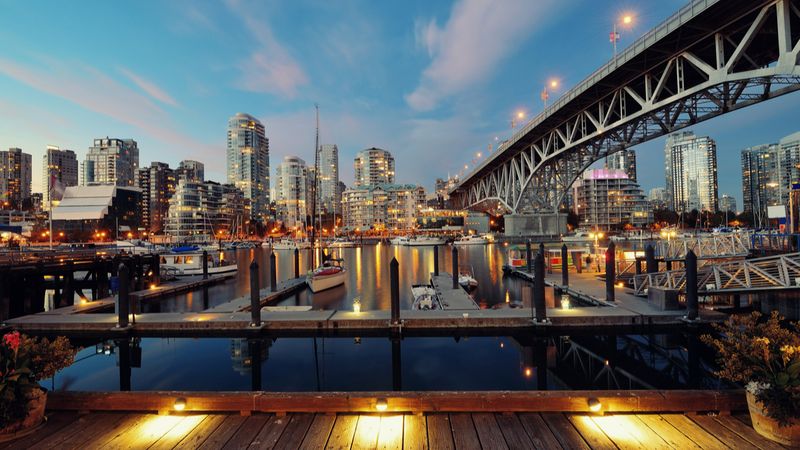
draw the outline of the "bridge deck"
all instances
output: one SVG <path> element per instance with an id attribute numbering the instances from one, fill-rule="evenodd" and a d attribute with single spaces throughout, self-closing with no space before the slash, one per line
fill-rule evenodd
<path id="1" fill-rule="evenodd" d="M 755 432 L 747 415 L 719 416 L 668 414 L 639 414 L 602 416 L 558 413 L 438 413 L 422 415 L 402 414 L 329 414 L 293 413 L 285 415 L 259 414 L 248 416 L 221 414 L 156 415 L 152 414 L 103 412 L 82 415 L 70 412 L 51 412 L 45 425 L 31 435 L 0 445 L 4 449 L 51 448 L 130 448 L 138 449 L 209 448 L 385 448 L 393 449 L 530 448 L 566 449 L 583 448 L 739 448 L 783 449 Z"/>

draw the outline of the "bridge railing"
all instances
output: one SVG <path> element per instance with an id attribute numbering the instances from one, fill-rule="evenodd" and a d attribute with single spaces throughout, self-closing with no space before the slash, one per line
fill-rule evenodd
<path id="1" fill-rule="evenodd" d="M 562 95 L 551 105 L 547 107 L 524 125 L 506 141 L 501 144 L 491 155 L 466 176 L 459 185 L 481 170 L 492 161 L 504 150 L 519 140 L 553 113 L 561 108 L 617 69 L 621 65 L 632 59 L 649 47 L 693 18 L 701 12 L 720 1 L 721 0 L 694 0 L 684 6 L 671 16 L 636 40 L 609 61 Z"/>
<path id="2" fill-rule="evenodd" d="M 749 256 L 752 246 L 752 232 L 729 233 L 708 235 L 701 235 L 689 237 L 658 241 L 656 245 L 656 255 L 668 260 L 683 260 L 690 249 L 700 259 L 744 257 Z"/>

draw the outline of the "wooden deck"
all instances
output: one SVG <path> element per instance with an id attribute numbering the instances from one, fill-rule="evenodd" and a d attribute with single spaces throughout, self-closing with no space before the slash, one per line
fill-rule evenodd
<path id="1" fill-rule="evenodd" d="M 52 412 L 43 426 L 31 435 L 0 445 L 4 449 L 133 448 L 137 449 L 230 448 L 383 449 L 613 449 L 688 448 L 715 449 L 733 448 L 780 449 L 784 447 L 760 437 L 752 428 L 747 415 L 722 416 L 663 414 L 647 414 L 602 416 L 555 413 L 438 413 L 423 415 L 379 415 L 291 413 L 286 415 L 260 414 L 249 416 L 218 414 L 159 415 L 102 412 L 82 415 L 71 412 Z"/>

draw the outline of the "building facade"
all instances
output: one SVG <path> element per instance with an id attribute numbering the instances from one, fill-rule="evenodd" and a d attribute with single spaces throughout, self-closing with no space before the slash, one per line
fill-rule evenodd
<path id="1" fill-rule="evenodd" d="M 659 187 L 650 189 L 648 197 L 652 209 L 667 209 L 667 201 L 666 188 L 662 187 Z"/>
<path id="2" fill-rule="evenodd" d="M 395 179 L 395 162 L 391 153 L 385 150 L 373 147 L 359 152 L 355 158 L 354 163 L 355 175 L 354 188 L 384 184 L 393 184 Z"/>
<path id="3" fill-rule="evenodd" d="M 83 176 L 81 184 L 85 186 L 99 185 L 135 186 L 135 179 L 139 164 L 139 151 L 137 141 L 130 139 L 106 138 L 94 139 L 93 145 L 88 151 L 81 170 Z"/>
<path id="4" fill-rule="evenodd" d="M 30 154 L 25 153 L 19 148 L 10 148 L 6 151 L 0 151 L 0 208 L 5 209 L 24 209 L 24 204 L 31 198 L 32 166 L 32 158 Z"/>
<path id="5" fill-rule="evenodd" d="M 606 159 L 606 165 L 608 169 L 617 170 L 621 170 L 625 172 L 630 180 L 637 183 L 637 171 L 636 152 L 632 149 L 626 149 L 610 155 Z"/>
<path id="6" fill-rule="evenodd" d="M 198 161 L 190 160 L 182 160 L 175 172 L 176 179 L 186 179 L 187 181 L 198 182 L 204 182 L 204 164 Z"/>
<path id="7" fill-rule="evenodd" d="M 641 227 L 645 226 L 653 221 L 652 210 L 648 200 L 639 186 L 631 180 L 627 178 L 627 174 L 622 170 L 602 169 L 587 170 L 574 186 L 575 211 L 579 218 L 579 223 L 581 227 L 604 230 L 616 230 L 621 229 L 626 225 Z"/>
<path id="8" fill-rule="evenodd" d="M 62 200 L 53 209 L 52 214 L 54 230 L 67 232 L 69 239 L 79 240 L 94 239 L 112 240 L 121 238 L 129 232 L 134 232 L 141 224 L 141 216 L 139 206 L 141 202 L 141 191 L 135 187 L 111 185 L 94 185 L 90 186 L 75 186 L 66 188 Z"/>
<path id="9" fill-rule="evenodd" d="M 54 200 L 60 200 L 64 188 L 78 185 L 79 177 L 79 164 L 75 152 L 71 150 L 62 150 L 58 147 L 54 146 L 47 146 L 45 154 L 43 157 L 43 167 L 41 185 L 43 192 L 43 203 L 45 208 L 49 208 L 51 197 L 51 193 L 55 196 Z"/>
<path id="10" fill-rule="evenodd" d="M 723 194 L 720 198 L 719 203 L 719 210 L 723 212 L 736 213 L 737 211 L 737 203 L 736 198 L 727 194 Z"/>
<path id="11" fill-rule="evenodd" d="M 250 220 L 265 222 L 269 219 L 270 187 L 269 141 L 265 135 L 265 128 L 261 122 L 249 114 L 238 113 L 229 119 L 227 133 L 227 181 L 241 190 L 250 204 Z"/>
<path id="12" fill-rule="evenodd" d="M 309 210 L 308 197 L 309 193 L 308 176 L 308 168 L 304 160 L 295 156 L 286 156 L 281 164 L 276 167 L 275 179 L 276 209 L 277 218 L 281 221 L 286 229 L 303 229 Z"/>
<path id="13" fill-rule="evenodd" d="M 372 230 L 377 231 L 396 231 L 413 229 L 416 224 L 417 213 L 421 205 L 418 203 L 419 195 L 418 186 L 412 185 L 379 184 L 361 187 L 356 187 L 346 190 L 343 195 L 343 208 L 345 225 L 346 229 L 362 231 Z"/>
<path id="14" fill-rule="evenodd" d="M 176 172 L 165 163 L 157 162 L 152 162 L 149 167 L 140 168 L 137 173 L 137 186 L 142 190 L 141 211 L 141 225 L 149 234 L 161 234 L 164 229 L 164 225 L 169 207 L 169 201 L 175 193 L 176 181 Z"/>
<path id="15" fill-rule="evenodd" d="M 319 199 L 323 213 L 331 214 L 335 211 L 341 211 L 341 194 L 338 189 L 339 181 L 339 158 L 337 145 L 333 144 L 324 144 L 320 146 L 319 165 Z"/>
<path id="16" fill-rule="evenodd" d="M 716 145 L 715 141 L 708 137 L 697 137 L 690 131 L 672 134 L 667 138 L 665 148 L 665 170 L 667 203 L 672 210 L 680 213 L 694 210 L 703 211 L 718 211 L 718 191 Z"/>
<path id="17" fill-rule="evenodd" d="M 174 242 L 206 242 L 241 235 L 244 231 L 244 224 L 247 219 L 246 211 L 247 201 L 240 189 L 230 184 L 220 184 L 212 181 L 195 182 L 180 178 L 177 182 L 175 193 L 169 201 L 169 207 L 165 225 L 165 234 Z"/>
<path id="18" fill-rule="evenodd" d="M 789 195 L 792 185 L 800 182 L 800 132 L 782 138 L 778 143 L 758 145 L 741 151 L 741 161 L 743 204 L 744 211 L 752 212 L 757 225 L 763 226 L 768 220 L 767 210 L 768 206 L 787 205 L 789 201 Z"/>

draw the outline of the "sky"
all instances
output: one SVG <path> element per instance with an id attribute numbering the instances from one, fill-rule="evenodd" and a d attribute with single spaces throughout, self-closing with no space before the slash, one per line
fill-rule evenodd
<path id="1" fill-rule="evenodd" d="M 621 49 L 681 8 L 684 0 L 523 0 L 289 1 L 158 1 L 114 2 L 91 0 L 77 2 L 0 0 L 0 148 L 19 147 L 33 155 L 33 191 L 41 191 L 41 159 L 47 144 L 73 150 L 81 161 L 95 137 L 133 138 L 139 142 L 141 167 L 158 160 L 176 166 L 181 159 L 198 159 L 206 164 L 206 178 L 225 182 L 226 119 L 238 112 L 251 113 L 264 123 L 269 140 L 272 170 L 288 154 L 314 162 L 314 103 L 320 104 L 321 142 L 339 145 L 341 178 L 348 186 L 353 180 L 353 159 L 357 151 L 373 146 L 391 150 L 396 160 L 397 182 L 420 184 L 432 189 L 435 178 L 459 173 L 493 142 L 511 135 L 510 118 L 522 109 L 531 117 L 543 109 L 538 93 L 551 78 L 561 81 L 551 101 L 606 62 L 613 55 L 608 35 L 613 23 L 626 13 L 635 16 L 633 27 L 621 30 Z M 800 95 L 792 94 L 696 125 L 693 132 L 717 140 L 720 194 L 735 194 L 741 207 L 740 149 L 774 141 L 800 129 Z M 645 190 L 664 185 L 663 155 L 664 137 L 637 146 L 639 180 Z"/>

